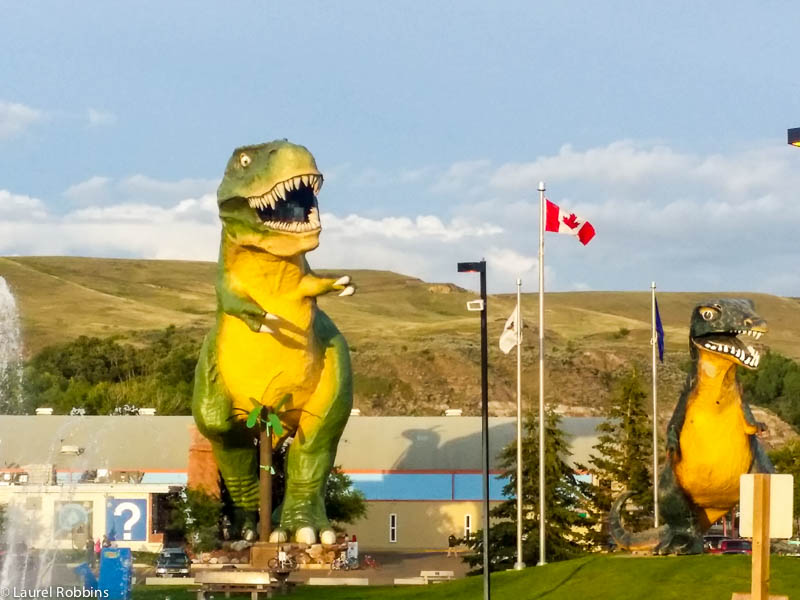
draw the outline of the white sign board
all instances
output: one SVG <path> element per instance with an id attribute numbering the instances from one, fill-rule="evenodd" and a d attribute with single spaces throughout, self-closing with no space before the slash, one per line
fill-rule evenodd
<path id="1" fill-rule="evenodd" d="M 793 513 L 793 476 L 786 474 L 771 474 L 770 479 L 770 520 L 769 537 L 788 539 L 792 537 Z M 739 534 L 743 537 L 752 537 L 753 532 L 754 474 L 743 474 L 740 478 L 740 519 Z"/>

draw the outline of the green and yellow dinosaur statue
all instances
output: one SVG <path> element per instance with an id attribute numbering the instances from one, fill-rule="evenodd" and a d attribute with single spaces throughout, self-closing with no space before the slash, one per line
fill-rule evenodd
<path id="1" fill-rule="evenodd" d="M 684 388 L 667 428 L 666 463 L 659 477 L 659 515 L 663 526 L 634 534 L 625 530 L 620 520 L 620 510 L 632 492 L 623 493 L 615 502 L 610 513 L 611 534 L 621 549 L 647 550 L 662 554 L 690 554 L 703 552 L 703 533 L 739 502 L 739 476 L 744 473 L 773 473 L 774 468 L 756 436 L 765 426 L 756 421 L 747 403 L 743 400 L 736 375 L 737 366 L 756 369 L 763 351 L 755 343 L 767 330 L 765 321 L 757 315 L 752 301 L 741 299 L 719 299 L 701 303 L 693 311 L 690 326 L 689 344 L 692 363 Z"/>
<path id="2" fill-rule="evenodd" d="M 222 230 L 216 287 L 217 309 L 215 325 L 205 339 L 196 370 L 192 409 L 199 431 L 211 441 L 215 458 L 234 505 L 233 533 L 251 541 L 256 537 L 259 502 L 259 467 L 256 443 L 258 431 L 247 426 L 246 418 L 256 404 L 279 408 L 284 433 L 275 446 L 290 436 L 294 437 L 287 456 L 285 500 L 274 512 L 275 527 L 269 541 L 286 541 L 293 534 L 295 541 L 333 543 L 336 539 L 325 512 L 324 489 L 352 404 L 352 382 L 349 352 L 345 339 L 326 314 L 317 307 L 316 297 L 337 290 L 342 297 L 355 293 L 348 276 L 332 280 L 314 275 L 304 255 L 318 246 L 321 227 L 316 196 L 324 179 L 308 149 L 285 140 L 237 148 L 229 160 L 217 194 Z"/>

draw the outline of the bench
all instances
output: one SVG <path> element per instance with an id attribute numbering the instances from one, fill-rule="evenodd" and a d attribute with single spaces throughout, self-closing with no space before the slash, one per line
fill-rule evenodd
<path id="1" fill-rule="evenodd" d="M 224 593 L 226 597 L 238 593 L 249 593 L 252 600 L 258 600 L 259 595 L 264 595 L 268 598 L 272 597 L 272 592 L 278 590 L 284 594 L 295 584 L 284 579 L 274 579 L 269 572 L 261 571 L 231 570 L 229 571 L 214 571 L 198 573 L 195 578 L 195 582 L 201 586 L 197 592 L 197 600 L 206 600 L 206 594 L 215 593 Z"/>
<path id="2" fill-rule="evenodd" d="M 424 581 L 426 583 L 446 581 L 454 579 L 454 571 L 421 571 L 420 576 Z"/>
<path id="3" fill-rule="evenodd" d="M 317 586 L 324 586 L 328 585 L 337 586 L 369 586 L 369 578 L 341 577 L 310 577 L 308 580 L 308 585 Z"/>
<path id="4" fill-rule="evenodd" d="M 411 577 L 409 578 L 395 578 L 393 582 L 395 586 L 396 585 L 426 585 L 427 581 L 421 577 Z"/>

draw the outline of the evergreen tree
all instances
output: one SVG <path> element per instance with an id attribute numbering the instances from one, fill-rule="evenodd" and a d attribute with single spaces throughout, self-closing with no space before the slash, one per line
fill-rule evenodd
<path id="1" fill-rule="evenodd" d="M 795 521 L 795 531 L 800 530 L 800 440 L 795 439 L 780 448 L 770 451 L 769 456 L 773 463 L 777 473 L 793 475 L 793 517 Z"/>
<path id="2" fill-rule="evenodd" d="M 585 513 L 584 484 L 577 478 L 574 468 L 567 463 L 571 453 L 564 434 L 559 428 L 560 418 L 555 412 L 548 412 L 546 416 L 545 443 L 545 488 L 546 528 L 545 532 L 546 560 L 550 562 L 572 558 L 582 553 L 586 546 L 583 532 L 589 523 Z M 509 569 L 516 560 L 516 522 L 517 448 L 515 440 L 501 452 L 500 460 L 506 484 L 503 491 L 508 499 L 490 510 L 493 521 L 490 533 L 490 562 L 493 570 Z M 530 566 L 539 560 L 539 440 L 538 415 L 530 414 L 525 418 L 522 443 L 523 469 L 522 502 L 523 526 L 523 561 Z M 472 566 L 481 566 L 483 558 L 482 548 L 483 530 L 463 542 L 475 552 L 464 556 L 464 560 Z"/>
<path id="3" fill-rule="evenodd" d="M 605 547 L 609 542 L 607 519 L 613 500 L 625 489 L 635 492 L 622 516 L 627 527 L 632 530 L 643 529 L 651 525 L 653 514 L 652 457 L 652 427 L 651 420 L 644 408 L 648 396 L 637 370 L 633 368 L 615 382 L 611 397 L 611 405 L 607 419 L 598 428 L 600 436 L 589 459 L 589 470 L 593 476 L 593 483 L 588 487 L 587 494 L 590 500 L 589 510 L 590 518 L 596 525 L 588 534 L 594 546 Z"/>

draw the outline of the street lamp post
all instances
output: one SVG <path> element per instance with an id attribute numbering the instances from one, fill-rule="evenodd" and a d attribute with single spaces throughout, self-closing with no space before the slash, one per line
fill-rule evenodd
<path id="1" fill-rule="evenodd" d="M 483 486 L 483 554 L 484 600 L 490 600 L 490 571 L 489 548 L 489 449 L 488 426 L 488 352 L 487 329 L 486 261 L 482 260 L 478 262 L 458 262 L 458 272 L 476 272 L 480 274 L 480 293 L 479 308 L 473 308 L 473 301 L 467 304 L 469 310 L 480 310 L 481 314 L 481 390 L 482 424 Z"/>

